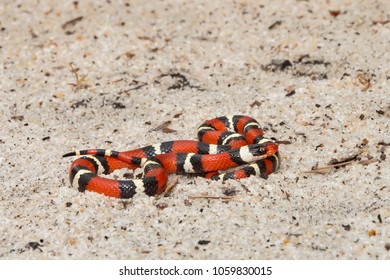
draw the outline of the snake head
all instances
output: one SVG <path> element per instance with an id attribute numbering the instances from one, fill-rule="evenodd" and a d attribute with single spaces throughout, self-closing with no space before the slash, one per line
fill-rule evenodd
<path id="1" fill-rule="evenodd" d="M 249 145 L 253 147 L 254 155 L 256 156 L 260 156 L 263 158 L 269 157 L 277 153 L 278 151 L 278 145 L 273 142 L 272 140 L 265 138 L 263 138 L 261 142 L 257 144 L 255 144 Z"/>

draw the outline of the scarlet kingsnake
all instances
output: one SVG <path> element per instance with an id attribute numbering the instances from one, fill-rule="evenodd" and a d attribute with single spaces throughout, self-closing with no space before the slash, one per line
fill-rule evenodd
<path id="1" fill-rule="evenodd" d="M 169 173 L 185 174 L 192 173 L 216 180 L 223 181 L 230 179 L 240 179 L 255 175 L 266 177 L 278 169 L 280 162 L 278 147 L 272 140 L 265 138 L 258 122 L 249 116 L 235 115 L 228 117 L 224 116 L 206 121 L 198 129 L 198 141 L 192 140 L 181 140 L 164 142 L 129 151 L 120 152 L 103 149 L 93 149 L 76 151 L 65 154 L 63 157 L 83 155 L 72 163 L 70 171 L 70 180 L 72 185 L 82 192 L 87 190 L 118 198 L 131 198 L 137 193 L 145 193 L 150 196 L 163 193 L 167 182 Z M 99 174 L 108 174 L 120 168 L 134 169 L 143 167 L 144 176 L 142 179 L 124 180 L 116 180 L 99 177 Z M 233 168 L 242 165 L 246 165 L 236 170 L 220 174 L 217 171 Z"/>

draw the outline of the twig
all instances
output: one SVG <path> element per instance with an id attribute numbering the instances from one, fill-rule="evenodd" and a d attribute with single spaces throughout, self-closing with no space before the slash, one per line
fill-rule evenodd
<path id="1" fill-rule="evenodd" d="M 167 121 L 166 121 L 163 123 L 152 129 L 149 131 L 157 131 L 165 129 L 173 122 L 169 120 Z"/>
<path id="2" fill-rule="evenodd" d="M 318 173 L 322 174 L 328 172 L 332 169 L 336 167 L 343 166 L 345 166 L 352 163 L 353 160 L 351 160 L 351 161 L 339 163 L 334 164 L 321 167 L 312 170 L 306 171 L 303 172 L 306 173 Z"/>
<path id="3" fill-rule="evenodd" d="M 230 200 L 234 198 L 235 197 L 227 196 L 210 196 L 204 195 L 206 196 L 189 196 L 190 199 L 196 199 L 200 198 L 205 199 L 215 199 Z"/>
<path id="4" fill-rule="evenodd" d="M 78 74 L 78 71 L 81 70 L 77 67 L 75 68 L 72 63 L 69 63 L 70 69 L 71 67 L 71 71 L 74 75 L 76 80 L 76 83 L 69 83 L 69 85 L 71 85 L 75 87 L 74 91 L 84 88 L 88 88 L 90 86 L 85 82 L 88 74 L 85 74 L 80 77 Z"/>

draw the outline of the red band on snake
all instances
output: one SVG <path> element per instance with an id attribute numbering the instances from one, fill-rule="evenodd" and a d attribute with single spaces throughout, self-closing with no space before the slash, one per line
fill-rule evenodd
<path id="1" fill-rule="evenodd" d="M 72 163 L 70 171 L 70 180 L 72 185 L 82 192 L 87 190 L 118 198 L 130 198 L 137 194 L 145 193 L 150 196 L 161 194 L 164 190 L 170 173 L 183 174 L 191 173 L 207 177 L 214 180 L 223 181 L 230 179 L 240 179 L 255 175 L 265 178 L 277 170 L 280 164 L 280 157 L 278 151 L 278 147 L 275 142 L 263 136 L 263 132 L 256 120 L 248 116 L 235 115 L 215 118 L 204 122 L 198 129 L 198 141 L 192 140 L 183 140 L 169 141 L 133 150 L 121 152 L 104 149 L 92 149 L 76 151 L 65 154 L 63 157 L 76 156 L 81 156 Z M 135 169 L 139 167 L 143 168 L 144 177 L 140 179 L 126 180 L 117 180 L 100 177 L 99 174 L 110 174 L 115 170 L 124 168 Z M 223 173 L 218 173 L 222 170 L 236 168 L 237 169 Z"/>

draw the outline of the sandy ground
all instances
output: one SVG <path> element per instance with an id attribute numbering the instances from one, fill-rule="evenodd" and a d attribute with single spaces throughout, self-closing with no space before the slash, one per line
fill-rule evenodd
<path id="1" fill-rule="evenodd" d="M 0 217 L 0 259 L 390 259 L 390 254 L 390 136 L 390 69 L 390 1 L 110 1 L 3 1 L 0 5 L 0 150 Z M 106 148 L 123 151 L 166 140 L 195 139 L 197 127 L 206 120 L 220 115 L 247 114 L 259 120 L 268 136 L 279 140 L 283 160 L 280 170 L 266 180 L 255 177 L 223 184 L 196 177 L 180 176 L 170 196 L 159 198 L 142 196 L 126 201 L 87 192 L 82 194 L 69 185 L 68 172 L 72 159 L 61 157 L 63 153 L 82 148 Z M 171 133 L 153 129 L 169 120 Z M 342 166 L 310 171 L 337 162 Z M 204 196 L 224 197 L 232 192 L 230 199 L 211 199 Z M 119 179 L 126 171 L 113 174 Z"/>

